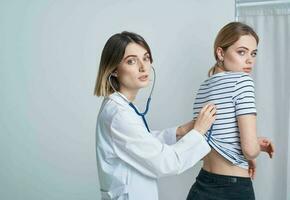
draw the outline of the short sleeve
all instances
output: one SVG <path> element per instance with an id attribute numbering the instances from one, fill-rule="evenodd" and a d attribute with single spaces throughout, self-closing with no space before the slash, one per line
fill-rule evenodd
<path id="1" fill-rule="evenodd" d="M 256 109 L 255 100 L 255 89 L 253 79 L 247 74 L 243 74 L 238 80 L 236 83 L 235 88 L 233 94 L 233 100 L 235 107 L 236 116 L 251 114 L 255 114 L 257 113 Z"/>

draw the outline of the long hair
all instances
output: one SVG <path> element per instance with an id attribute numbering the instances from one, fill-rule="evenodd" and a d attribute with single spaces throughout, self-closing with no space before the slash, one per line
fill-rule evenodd
<path id="1" fill-rule="evenodd" d="M 232 45 L 237 41 L 238 41 L 240 37 L 246 35 L 250 35 L 254 37 L 258 45 L 259 41 L 259 38 L 255 31 L 251 27 L 246 24 L 239 22 L 231 22 L 226 25 L 219 31 L 214 43 L 214 55 L 216 60 L 216 64 L 212 67 L 210 69 L 208 72 L 209 77 L 213 75 L 215 71 L 215 69 L 218 65 L 219 61 L 218 56 L 216 51 L 218 47 L 222 48 L 224 52 L 225 51 Z"/>

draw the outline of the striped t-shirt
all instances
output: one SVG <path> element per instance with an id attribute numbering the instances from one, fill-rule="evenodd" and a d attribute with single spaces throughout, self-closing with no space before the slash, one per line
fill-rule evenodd
<path id="1" fill-rule="evenodd" d="M 237 116 L 251 114 L 256 114 L 255 98 L 254 89 L 254 84 L 252 78 L 247 73 L 239 72 L 221 72 L 210 77 L 202 83 L 196 96 L 193 110 L 194 114 L 194 118 L 196 118 L 202 107 L 207 103 L 213 103 L 217 106 L 216 120 L 210 129 L 205 135 L 206 138 L 210 146 L 226 159 L 235 165 L 244 168 L 248 168 L 248 163 L 242 152 L 240 141 L 240 137 L 237 120 Z"/>

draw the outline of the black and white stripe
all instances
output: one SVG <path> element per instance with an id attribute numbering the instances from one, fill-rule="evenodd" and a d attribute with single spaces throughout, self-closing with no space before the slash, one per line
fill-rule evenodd
<path id="1" fill-rule="evenodd" d="M 235 165 L 245 168 L 248 168 L 248 163 L 244 156 L 243 156 L 240 144 L 239 130 L 236 116 L 250 114 L 256 114 L 254 83 L 252 79 L 248 74 L 241 72 L 221 72 L 210 77 L 202 83 L 195 99 L 193 110 L 194 119 L 206 103 L 214 103 L 217 107 L 217 117 L 211 130 L 211 134 L 208 132 L 205 136 L 209 144 L 213 148 L 225 158 Z"/>

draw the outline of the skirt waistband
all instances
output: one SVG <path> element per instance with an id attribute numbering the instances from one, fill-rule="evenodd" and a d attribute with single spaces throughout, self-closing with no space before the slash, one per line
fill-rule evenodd
<path id="1" fill-rule="evenodd" d="M 216 174 L 206 171 L 203 169 L 201 169 L 197 178 L 198 179 L 205 179 L 209 180 L 213 182 L 220 183 L 250 183 L 252 182 L 250 177 L 246 177 L 232 176 Z"/>

